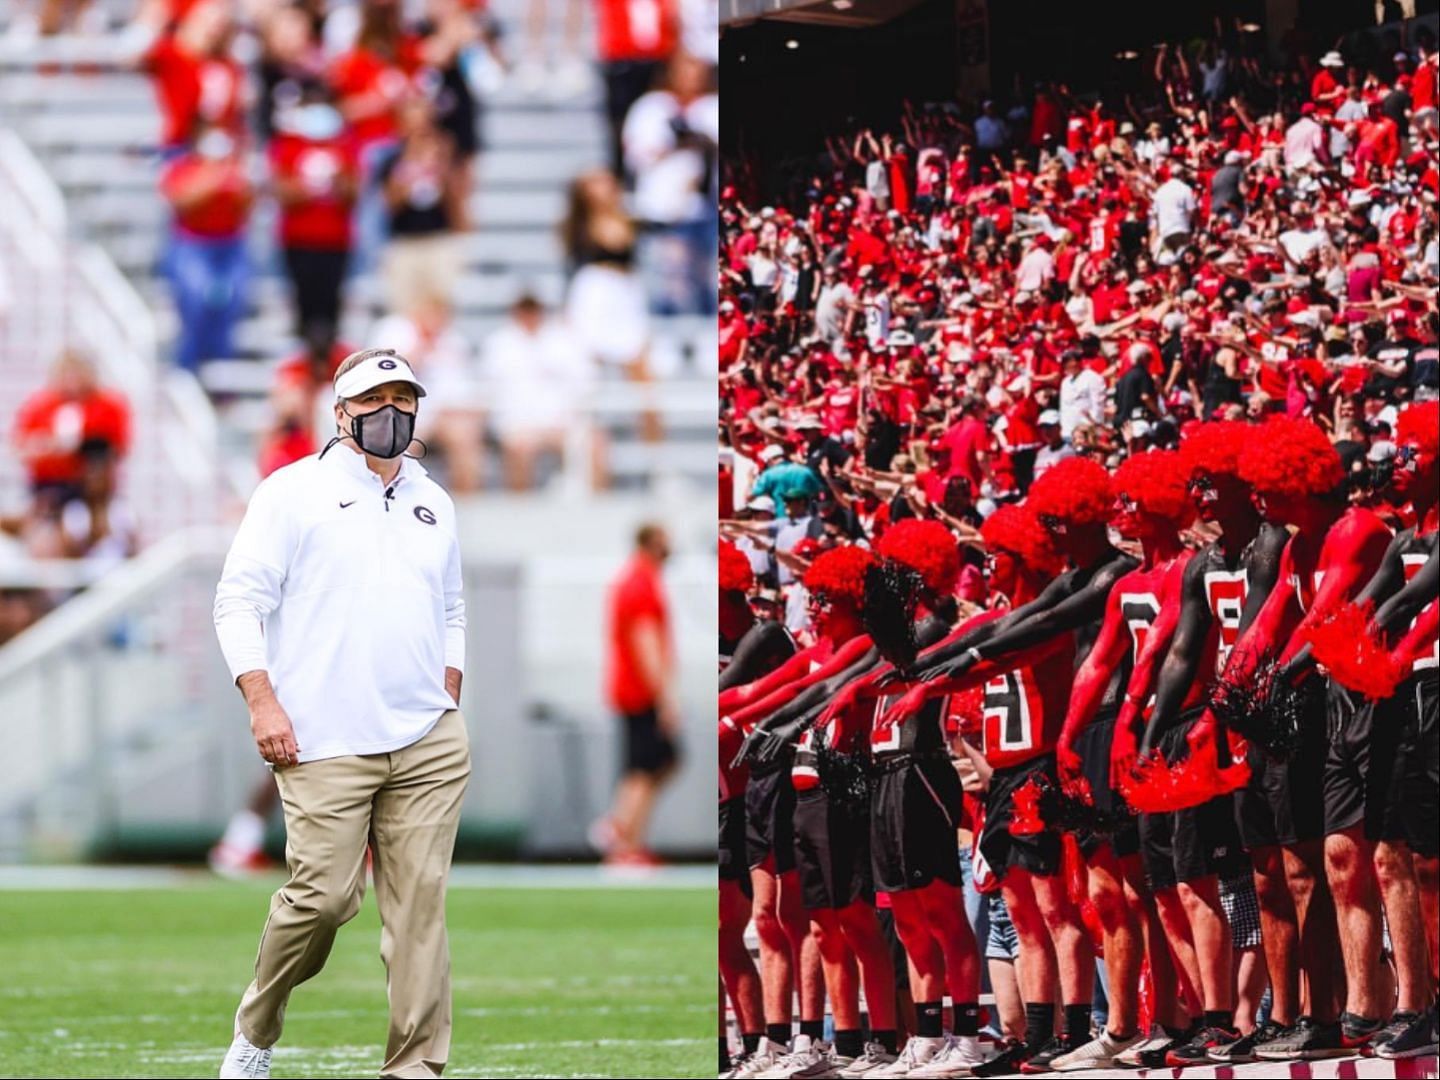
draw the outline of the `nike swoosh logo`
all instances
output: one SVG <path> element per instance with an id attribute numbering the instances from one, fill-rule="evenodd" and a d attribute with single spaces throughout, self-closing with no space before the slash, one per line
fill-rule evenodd
<path id="1" fill-rule="evenodd" d="M 348 508 L 349 506 L 354 504 L 355 500 L 348 502 L 340 502 L 339 504 L 340 508 Z"/>

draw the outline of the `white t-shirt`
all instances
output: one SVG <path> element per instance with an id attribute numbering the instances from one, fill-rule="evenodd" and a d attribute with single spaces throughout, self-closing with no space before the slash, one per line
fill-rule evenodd
<path id="1" fill-rule="evenodd" d="M 547 320 L 533 335 L 511 320 L 488 336 L 482 347 L 481 375 L 485 382 L 481 396 L 497 430 L 502 436 L 567 427 L 575 422 L 578 407 L 597 379 L 596 366 L 563 327 Z"/>
<path id="2" fill-rule="evenodd" d="M 846 282 L 838 280 L 832 284 L 822 285 L 817 301 L 815 313 L 815 326 L 818 335 L 827 342 L 832 341 L 839 336 L 843 328 L 846 312 L 844 305 L 854 299 L 854 294 Z"/>
<path id="3" fill-rule="evenodd" d="M 1061 382 L 1059 407 L 1062 434 L 1068 439 L 1076 427 L 1083 423 L 1103 424 L 1106 398 L 1106 386 L 1102 375 L 1088 368 L 1083 368 L 1074 376 L 1065 376 Z"/>
<path id="4" fill-rule="evenodd" d="M 719 104 L 717 95 L 705 95 L 685 106 L 669 91 L 655 90 L 640 97 L 627 114 L 621 134 L 626 165 L 635 177 L 635 210 L 639 218 L 670 224 L 697 220 L 714 210 L 710 193 L 702 189 L 705 172 L 705 156 L 697 149 L 678 149 L 674 126 L 677 120 L 716 143 L 719 137 Z"/>
<path id="5" fill-rule="evenodd" d="M 1153 201 L 1153 212 L 1159 237 L 1163 239 L 1176 234 L 1192 232 L 1192 219 L 1198 205 L 1193 191 L 1183 180 L 1172 178 L 1156 190 Z"/>
<path id="6" fill-rule="evenodd" d="M 863 312 L 865 323 L 865 334 L 872 349 L 884 346 L 888 339 L 890 331 L 891 313 L 890 299 L 887 293 L 882 291 L 865 297 Z"/>
<path id="7" fill-rule="evenodd" d="M 232 678 L 257 670 L 267 671 L 278 698 L 293 724 L 301 762 L 341 756 L 386 753 L 413 744 L 426 734 L 445 711 L 457 707 L 444 687 L 445 668 L 464 669 L 466 624 L 455 514 L 451 499 L 414 459 L 404 459 L 389 492 L 359 453 L 341 444 L 275 471 L 257 486 L 229 551 L 216 592 L 213 621 Z"/>

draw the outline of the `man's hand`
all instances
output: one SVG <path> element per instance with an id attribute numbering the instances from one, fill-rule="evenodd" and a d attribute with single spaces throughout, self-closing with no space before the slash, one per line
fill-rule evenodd
<path id="1" fill-rule="evenodd" d="M 277 767 L 286 767 L 298 764 L 299 748 L 295 738 L 291 721 L 275 694 L 265 670 L 253 670 L 238 676 L 237 685 L 244 697 L 250 713 L 252 734 L 255 739 L 258 751 L 264 760 Z"/>
<path id="2" fill-rule="evenodd" d="M 298 764 L 299 747 L 296 742 L 291 721 L 283 707 L 272 694 L 268 700 L 251 707 L 251 728 L 259 752 L 263 759 L 277 767 L 286 767 Z"/>
<path id="3" fill-rule="evenodd" d="M 1062 787 L 1068 791 L 1074 788 L 1083 778 L 1083 761 L 1068 742 L 1062 740 L 1056 747 L 1056 759 L 1057 773 Z"/>

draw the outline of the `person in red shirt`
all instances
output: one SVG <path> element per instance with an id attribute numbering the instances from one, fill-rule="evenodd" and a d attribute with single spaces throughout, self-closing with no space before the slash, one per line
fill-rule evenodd
<path id="1" fill-rule="evenodd" d="M 318 448 L 314 428 L 318 392 L 321 387 L 330 387 L 340 364 L 353 350 L 349 345 L 335 341 L 333 324 L 315 322 L 305 329 L 306 346 L 304 351 L 286 360 L 277 368 L 271 392 L 272 426 L 262 437 L 258 459 L 259 471 L 262 478 L 284 466 L 316 452 Z"/>
<path id="2" fill-rule="evenodd" d="M 130 410 L 123 396 L 99 387 L 93 363 L 84 354 L 66 349 L 53 364 L 48 382 L 22 402 L 15 416 L 12 441 L 25 466 L 32 495 L 57 509 L 63 502 L 78 495 L 86 468 L 80 447 L 87 442 L 106 442 L 120 457 L 127 451 L 130 437 Z"/>
<path id="3" fill-rule="evenodd" d="M 623 718 L 626 730 L 623 771 L 609 814 L 594 831 L 603 835 L 607 861 L 622 863 L 653 863 L 645 844 L 651 813 L 660 790 L 673 773 L 678 760 L 677 743 L 680 721 L 676 692 L 676 666 L 661 570 L 670 553 L 668 535 L 659 524 L 646 523 L 637 530 L 634 552 L 612 585 L 607 602 L 608 649 L 607 666 L 607 693 L 611 706 Z"/>
<path id="4" fill-rule="evenodd" d="M 241 94 L 243 72 L 239 64 L 227 54 L 234 29 L 228 5 L 217 0 L 205 0 L 187 9 L 175 32 L 160 37 L 142 62 L 153 80 L 163 120 L 162 145 L 171 153 L 191 142 L 199 125 L 215 125 L 237 133 L 243 129 Z"/>
<path id="5" fill-rule="evenodd" d="M 183 150 L 170 164 L 161 178 L 161 191 L 175 212 L 168 266 L 180 321 L 176 363 L 193 373 L 202 361 L 233 356 L 233 329 L 243 311 L 249 270 L 244 233 L 254 195 L 236 139 L 221 127 L 202 127 L 192 150 Z"/>
<path id="6" fill-rule="evenodd" d="M 274 193 L 280 206 L 279 233 L 295 300 L 297 332 L 304 334 L 315 323 L 338 327 L 342 303 L 341 292 L 352 241 L 350 217 L 359 185 L 359 159 L 355 145 L 346 132 L 342 116 L 319 87 L 308 90 L 300 103 L 279 118 L 279 132 L 270 144 L 269 153 Z"/>
<path id="7" fill-rule="evenodd" d="M 680 0 L 651 0 L 643 4 L 630 0 L 595 0 L 595 17 L 598 41 L 597 51 L 605 86 L 605 101 L 608 126 L 611 171 L 618 176 L 624 176 L 624 155 L 621 135 L 626 117 L 632 105 L 651 88 L 680 41 Z"/>

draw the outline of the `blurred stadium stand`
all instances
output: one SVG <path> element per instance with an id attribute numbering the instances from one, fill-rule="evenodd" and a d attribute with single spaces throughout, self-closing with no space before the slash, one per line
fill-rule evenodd
<path id="1" fill-rule="evenodd" d="M 0 860 L 200 853 L 260 774 L 241 702 L 224 673 L 209 618 L 213 588 L 230 532 L 256 479 L 255 450 L 277 364 L 297 351 L 288 295 L 273 248 L 274 210 L 258 207 L 249 230 L 257 273 L 233 358 L 204 366 L 198 380 L 168 362 L 177 319 L 158 267 L 169 211 L 157 193 L 159 117 L 146 75 L 116 62 L 118 34 L 37 39 L 9 33 L 19 8 L 0 5 L 0 343 L 0 429 L 8 444 L 16 405 L 39 384 L 62 347 L 79 346 L 96 361 L 102 384 L 123 391 L 132 407 L 133 445 L 123 467 L 121 491 L 141 541 L 141 554 L 101 578 L 84 560 L 33 560 L 0 548 L 0 588 L 80 592 L 0 650 L 0 715 L 19 719 L 0 797 Z M 480 739 L 462 846 L 539 857 L 583 852 L 585 827 L 605 806 L 617 761 L 616 724 L 600 698 L 604 592 L 642 518 L 668 524 L 677 554 L 667 575 L 684 678 L 689 760 L 659 808 L 653 845 L 662 853 L 708 855 L 713 846 L 708 773 L 698 748 L 708 743 L 713 619 L 712 498 L 715 326 L 711 317 L 655 318 L 650 384 L 602 383 L 586 407 L 609 446 L 610 489 L 592 492 L 586 462 L 574 453 L 537 493 L 477 495 L 459 502 L 471 606 L 470 664 L 463 703 Z M 605 157 L 597 78 L 590 93 L 562 102 L 536 102 L 507 86 L 485 101 L 484 132 L 456 310 L 458 328 L 474 348 L 527 288 L 554 309 L 566 279 L 555 228 L 571 177 Z M 360 346 L 377 312 L 377 283 L 363 277 L 350 290 L 340 338 Z M 0 455 L 0 511 L 27 497 L 24 468 L 8 453 Z M 97 0 L 95 19 L 119 30 L 132 6 L 121 0 Z M 502 0 L 490 8 L 506 27 L 518 29 L 525 8 L 518 0 Z M 659 442 L 642 438 L 642 415 L 658 411 L 665 433 Z"/>

